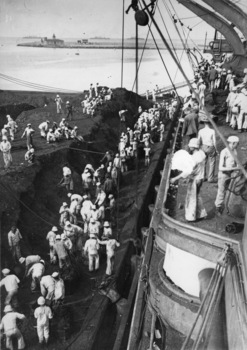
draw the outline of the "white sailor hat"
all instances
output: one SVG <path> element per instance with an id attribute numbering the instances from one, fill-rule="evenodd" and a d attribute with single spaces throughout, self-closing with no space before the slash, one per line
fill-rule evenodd
<path id="1" fill-rule="evenodd" d="M 25 262 L 26 258 L 25 260 L 25 257 L 21 257 L 19 260 L 19 261 L 21 264 Z"/>
<path id="2" fill-rule="evenodd" d="M 84 195 L 83 198 L 83 199 L 87 199 L 88 197 L 88 195 Z"/>
<path id="3" fill-rule="evenodd" d="M 10 272 L 10 270 L 6 268 L 2 270 L 2 274 L 4 275 L 8 275 Z"/>
<path id="4" fill-rule="evenodd" d="M 42 306 L 45 305 L 45 298 L 42 296 L 40 296 L 37 300 L 38 305 Z"/>
<path id="5" fill-rule="evenodd" d="M 237 136 L 233 135 L 231 137 L 230 135 L 227 139 L 227 141 L 232 143 L 235 142 L 239 142 L 239 138 Z"/>
<path id="6" fill-rule="evenodd" d="M 61 239 L 61 235 L 56 235 L 56 240 L 60 240 Z"/>
<path id="7" fill-rule="evenodd" d="M 57 272 L 53 272 L 52 275 L 53 278 L 57 278 L 59 275 L 59 273 Z"/>
<path id="8" fill-rule="evenodd" d="M 7 305 L 6 305 L 4 309 L 4 313 L 7 313 L 13 311 L 13 309 L 11 305 L 9 304 Z"/>
<path id="9" fill-rule="evenodd" d="M 110 199 L 114 197 L 113 194 L 109 194 L 108 198 L 110 198 Z"/>
<path id="10" fill-rule="evenodd" d="M 57 232 L 58 230 L 59 229 L 55 226 L 53 226 L 52 229 L 53 232 Z"/>
<path id="11" fill-rule="evenodd" d="M 67 206 L 69 205 L 65 202 L 63 202 L 63 205 L 64 207 Z"/>
<path id="12" fill-rule="evenodd" d="M 105 221 L 103 226 L 105 227 L 109 227 L 110 225 L 108 221 Z"/>
<path id="13" fill-rule="evenodd" d="M 96 186 L 101 186 L 101 184 L 102 183 L 98 182 L 97 181 Z"/>
<path id="14" fill-rule="evenodd" d="M 197 138 L 192 138 L 189 142 L 188 147 L 195 148 L 199 148 L 199 139 Z"/>

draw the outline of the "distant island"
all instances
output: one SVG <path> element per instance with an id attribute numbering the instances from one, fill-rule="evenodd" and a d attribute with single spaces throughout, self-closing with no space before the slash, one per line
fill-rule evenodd
<path id="1" fill-rule="evenodd" d="M 24 36 L 23 39 L 41 39 L 41 36 Z"/>
<path id="2" fill-rule="evenodd" d="M 96 36 L 89 39 L 98 39 L 103 40 L 101 39 L 105 40 L 109 40 L 111 38 L 107 37 Z"/>
<path id="3" fill-rule="evenodd" d="M 130 37 L 125 40 L 134 40 L 137 38 L 135 37 Z M 138 40 L 140 40 L 144 41 L 146 39 L 138 37 Z"/>
<path id="4" fill-rule="evenodd" d="M 104 37 L 96 37 L 89 39 L 82 39 L 71 41 L 65 41 L 61 39 L 57 38 L 55 34 L 50 38 L 46 37 L 33 37 L 40 40 L 30 41 L 22 43 L 18 43 L 17 46 L 39 48 L 46 48 L 61 49 L 63 48 L 72 49 L 122 49 L 122 45 L 121 41 L 113 41 L 116 39 L 112 39 Z M 130 37 L 128 42 L 124 43 L 124 49 L 135 49 L 135 37 Z M 150 50 L 156 50 L 156 46 L 152 43 L 149 43 L 144 49 Z M 139 50 L 144 48 L 144 43 L 145 39 L 139 37 L 139 41 L 143 41 L 143 43 L 139 43 Z M 159 48 L 162 50 L 167 50 L 164 46 Z M 176 47 L 177 50 L 182 49 L 182 47 Z M 32 36 L 28 36 L 27 39 L 33 38 Z M 106 40 L 108 41 L 102 41 L 102 39 Z"/>

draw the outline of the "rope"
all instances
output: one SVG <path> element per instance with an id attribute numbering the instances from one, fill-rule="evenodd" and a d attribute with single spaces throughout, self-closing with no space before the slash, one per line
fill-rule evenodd
<path id="1" fill-rule="evenodd" d="M 52 87 L 44 85 L 33 83 L 23 80 L 13 77 L 0 73 L 0 77 L 1 79 L 9 81 L 18 85 L 20 85 L 33 88 L 39 90 L 50 92 L 54 91 L 55 92 L 60 91 L 58 92 L 69 93 L 75 93 L 80 94 L 81 92 L 74 90 L 59 88 Z"/>
<path id="2" fill-rule="evenodd" d="M 69 151 L 70 149 L 86 153 L 98 154 L 103 155 L 106 153 L 93 151 L 79 149 L 71 147 L 68 147 Z"/>

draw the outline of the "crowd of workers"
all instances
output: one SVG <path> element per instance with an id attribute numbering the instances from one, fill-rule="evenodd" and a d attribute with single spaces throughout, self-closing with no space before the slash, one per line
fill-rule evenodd
<path id="1" fill-rule="evenodd" d="M 231 70 L 226 71 L 226 69 L 214 64 L 210 65 L 208 61 L 203 61 L 196 72 L 193 85 L 194 91 L 192 92 L 184 105 L 184 113 L 182 134 L 183 138 L 183 148 L 191 154 L 193 158 L 187 158 L 187 165 L 181 159 L 188 156 L 179 150 L 174 157 L 174 168 L 181 172 L 170 180 L 173 185 L 181 178 L 188 178 L 187 193 L 185 203 L 185 219 L 190 222 L 207 217 L 207 213 L 204 207 L 200 194 L 201 187 L 204 181 L 218 184 L 217 195 L 215 201 L 216 215 L 221 216 L 224 210 L 225 204 L 225 197 L 230 178 L 239 172 L 240 168 L 236 161 L 239 142 L 239 137 L 235 135 L 229 136 L 227 139 L 228 146 L 223 149 L 220 154 L 217 149 L 215 130 L 210 126 L 211 124 L 206 114 L 202 109 L 205 104 L 205 95 L 206 89 L 212 93 L 218 89 L 225 90 L 229 93 L 226 101 L 228 109 L 226 119 L 226 124 L 230 126 L 235 130 L 238 128 L 239 133 L 247 130 L 247 67 L 244 71 L 244 78 L 240 83 Z M 218 177 L 219 178 L 215 178 L 216 156 L 219 154 Z M 199 121 L 204 124 L 203 128 L 199 129 Z M 200 104 L 196 98 L 196 94 L 199 96 Z M 208 162 L 208 172 L 206 170 Z M 215 117 L 211 114 L 211 118 Z M 185 166 L 181 166 L 182 162 Z"/>
<path id="2" fill-rule="evenodd" d="M 105 276 L 111 276 L 114 271 L 114 258 L 116 249 L 120 246 L 118 239 L 116 226 L 117 222 L 117 210 L 116 201 L 122 174 L 135 168 L 135 163 L 142 151 L 145 156 L 145 165 L 149 166 L 151 146 L 154 142 L 164 140 L 166 118 L 172 118 L 172 114 L 176 108 L 176 104 L 173 100 L 171 105 L 166 104 L 156 105 L 147 111 L 139 107 L 136 122 L 133 128 L 128 127 L 127 119 L 129 114 L 127 110 L 119 111 L 121 133 L 116 153 L 110 150 L 106 152 L 96 167 L 91 164 L 87 164 L 81 176 L 81 187 L 76 189 L 73 179 L 73 172 L 67 164 L 62 168 L 63 176 L 57 187 L 63 187 L 66 198 L 59 209 L 58 225 L 52 227 L 45 237 L 49 251 L 49 262 L 44 256 L 34 255 L 23 256 L 21 247 L 22 235 L 19 229 L 13 224 L 8 234 L 8 244 L 14 265 L 20 266 L 23 271 L 23 276 L 15 274 L 10 265 L 1 270 L 3 277 L 0 284 L 6 291 L 4 314 L 0 327 L 2 334 L 6 334 L 6 348 L 13 349 L 13 338 L 17 338 L 19 350 L 26 346 L 17 321 L 25 319 L 25 315 L 16 311 L 20 308 L 18 301 L 19 287 L 25 278 L 30 279 L 30 293 L 39 293 L 34 312 L 34 316 L 37 320 L 37 333 L 40 344 L 47 343 L 49 339 L 49 323 L 54 314 L 56 306 L 63 304 L 65 295 L 65 284 L 63 278 L 64 272 L 72 270 L 75 261 L 79 260 L 88 267 L 89 273 L 93 273 L 99 269 L 101 261 L 106 257 L 106 265 Z M 66 137 L 67 120 L 63 118 L 58 126 L 55 122 L 51 128 L 49 119 L 39 125 L 40 135 L 48 143 L 58 141 L 50 136 L 60 129 L 62 137 Z M 32 135 L 34 131 L 29 123 L 21 136 L 26 136 L 28 151 L 34 155 L 32 151 Z M 34 156 L 29 162 L 35 162 Z M 11 136 L 7 132 L 6 139 Z M 15 123 L 15 133 L 18 125 Z"/>
<path id="3" fill-rule="evenodd" d="M 66 101 L 64 109 L 62 106 L 63 104 L 62 97 L 58 94 L 54 100 L 56 107 L 57 114 L 65 113 L 65 117 L 61 119 L 60 123 L 54 122 L 52 123 L 48 120 L 44 121 L 38 126 L 41 137 L 45 139 L 49 143 L 53 143 L 58 142 L 63 139 L 78 139 L 79 141 L 83 141 L 83 137 L 78 134 L 78 127 L 76 126 L 72 127 L 69 123 L 73 117 L 74 108 L 70 101 Z M 94 88 L 92 83 L 90 85 L 88 94 L 85 94 L 85 99 L 81 101 L 82 113 L 94 117 L 98 107 L 103 105 L 105 101 L 111 101 L 113 93 L 112 89 L 103 87 L 101 89 L 98 82 Z M 0 150 L 3 154 L 4 166 L 7 171 L 11 165 L 13 160 L 12 159 L 11 150 L 12 146 L 11 142 L 15 141 L 15 135 L 18 130 L 17 122 L 12 119 L 10 115 L 6 115 L 7 120 L 1 131 L 2 141 L 0 144 Z M 26 137 L 27 151 L 24 157 L 28 164 L 31 165 L 35 162 L 35 148 L 33 142 L 33 136 L 35 132 L 30 122 L 28 123 L 21 137 L 22 138 Z"/>

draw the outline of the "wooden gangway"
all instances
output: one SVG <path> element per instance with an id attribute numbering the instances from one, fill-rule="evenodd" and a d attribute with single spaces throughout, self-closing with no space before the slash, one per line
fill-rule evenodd
<path id="1" fill-rule="evenodd" d="M 158 89 L 155 90 L 155 95 L 158 96 L 165 93 L 168 93 L 174 90 L 174 85 L 176 89 L 178 89 L 186 86 L 189 84 L 185 81 L 181 82 L 180 82 L 173 85 L 169 85 L 165 87 Z M 146 90 L 149 92 L 149 96 L 152 96 L 152 91 Z M 146 96 L 147 92 L 143 93 L 142 92 L 141 96 Z M 191 85 L 192 84 L 194 80 L 192 78 L 190 81 Z"/>

